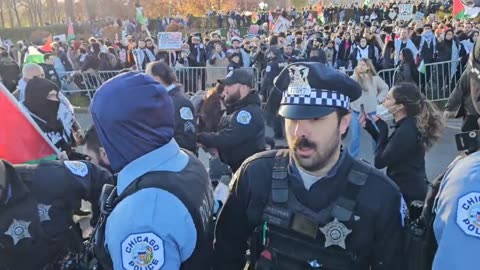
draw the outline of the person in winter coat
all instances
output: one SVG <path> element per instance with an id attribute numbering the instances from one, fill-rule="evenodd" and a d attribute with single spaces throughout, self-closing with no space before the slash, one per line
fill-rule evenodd
<path id="1" fill-rule="evenodd" d="M 224 79 L 227 73 L 225 70 L 228 65 L 229 65 L 229 61 L 223 49 L 222 45 L 220 41 L 217 41 L 214 46 L 214 50 L 210 53 L 210 57 L 207 62 L 207 74 L 206 83 L 208 88 L 216 84 L 219 79 Z"/>
<path id="2" fill-rule="evenodd" d="M 399 63 L 395 71 L 394 76 L 394 85 L 403 82 L 408 82 L 413 84 L 418 85 L 419 79 L 419 74 L 416 67 L 414 57 L 410 49 L 406 48 L 400 52 Z"/>
<path id="3" fill-rule="evenodd" d="M 358 119 L 359 115 L 364 112 L 370 117 L 373 117 L 376 113 L 377 105 L 383 102 L 388 91 L 388 86 L 381 77 L 377 75 L 376 71 L 370 59 L 363 58 L 359 60 L 358 64 L 354 71 L 354 74 L 350 77 L 354 80 L 359 83 L 362 88 L 362 94 L 360 98 L 350 104 L 352 111 L 352 118 L 350 127 L 352 131 L 352 140 L 350 148 L 351 155 L 356 158 L 360 155 L 360 136 L 361 128 Z M 373 141 L 374 150 L 376 145 Z"/>

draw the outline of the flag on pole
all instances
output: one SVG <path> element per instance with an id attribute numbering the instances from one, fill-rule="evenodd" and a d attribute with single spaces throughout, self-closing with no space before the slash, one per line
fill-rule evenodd
<path id="1" fill-rule="evenodd" d="M 26 53 L 24 62 L 27 63 L 35 63 L 39 64 L 44 63 L 44 56 L 38 49 L 33 46 L 29 46 L 27 53 Z"/>
<path id="2" fill-rule="evenodd" d="M 52 39 L 52 35 L 48 35 L 50 36 L 48 37 L 46 42 L 45 43 L 40 49 L 41 51 L 46 52 L 50 52 L 52 51 L 51 46 L 52 41 L 53 43 Z"/>
<path id="3" fill-rule="evenodd" d="M 2 128 L 2 132 L 0 132 L 0 158 L 8 161 L 13 164 L 28 163 L 36 163 L 40 160 L 54 160 L 59 152 L 42 131 L 26 111 L 10 93 L 0 82 L 0 115 L 3 115 L 0 119 L 0 124 Z"/>
<path id="4" fill-rule="evenodd" d="M 75 39 L 76 37 L 74 32 L 73 23 L 70 21 L 68 25 L 67 32 L 67 43 L 71 42 L 70 41 Z"/>
<path id="5" fill-rule="evenodd" d="M 273 30 L 274 26 L 274 20 L 271 10 L 269 10 L 269 14 L 268 18 L 269 24 L 269 29 L 272 30 Z"/>
<path id="6" fill-rule="evenodd" d="M 144 16 L 143 11 L 143 7 L 139 4 L 137 4 L 136 7 L 136 18 L 137 22 L 141 24 L 142 25 L 146 25 L 148 21 L 148 18 Z"/>
<path id="7" fill-rule="evenodd" d="M 251 16 L 251 20 L 252 24 L 256 24 L 258 22 L 259 18 L 257 14 L 258 13 L 254 11 Z"/>
<path id="8" fill-rule="evenodd" d="M 324 18 L 323 7 L 321 3 L 318 3 L 317 8 L 317 19 L 319 19 L 323 25 L 324 21 L 325 22 Z"/>
<path id="9" fill-rule="evenodd" d="M 478 7 L 470 7 L 463 5 L 463 3 L 459 0 L 454 0 L 453 3 L 453 17 L 456 19 L 460 19 L 473 18 L 477 16 L 480 12 L 480 8 Z"/>

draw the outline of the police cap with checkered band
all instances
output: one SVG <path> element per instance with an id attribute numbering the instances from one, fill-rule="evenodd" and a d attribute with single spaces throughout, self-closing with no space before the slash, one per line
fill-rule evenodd
<path id="1" fill-rule="evenodd" d="M 359 84 L 344 74 L 321 63 L 308 62 L 300 62 L 291 64 L 282 70 L 274 82 L 275 87 L 283 92 L 283 96 L 280 105 L 279 114 L 284 118 L 300 120 L 305 119 L 309 119 L 322 117 L 334 112 L 338 108 L 350 110 L 350 102 L 357 100 L 361 95 L 361 88 Z"/>

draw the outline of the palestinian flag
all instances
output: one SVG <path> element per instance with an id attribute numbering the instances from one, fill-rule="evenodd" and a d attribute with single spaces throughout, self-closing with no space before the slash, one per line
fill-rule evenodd
<path id="1" fill-rule="evenodd" d="M 254 11 L 251 16 L 251 20 L 252 24 L 256 24 L 258 22 L 259 18 L 257 14 L 258 13 Z"/>
<path id="2" fill-rule="evenodd" d="M 272 30 L 273 30 L 274 26 L 275 25 L 273 16 L 271 10 L 269 10 L 269 14 L 268 18 L 269 24 L 269 29 Z"/>
<path id="3" fill-rule="evenodd" d="M 2 130 L 0 133 L 0 159 L 6 160 L 13 164 L 28 163 L 37 163 L 41 160 L 52 160 L 56 159 L 58 150 L 51 143 L 35 122 L 25 110 L 9 92 L 4 85 L 0 83 L 0 116 L 0 125 Z"/>
<path id="4" fill-rule="evenodd" d="M 27 63 L 38 63 L 36 64 L 44 63 L 44 56 L 38 49 L 33 46 L 29 46 L 27 53 L 25 56 L 25 58 L 24 62 Z"/>
<path id="5" fill-rule="evenodd" d="M 67 33 L 67 43 L 71 42 L 70 41 L 75 39 L 76 37 L 74 33 L 73 23 L 70 21 L 68 26 Z"/>
<path id="6" fill-rule="evenodd" d="M 143 9 L 143 7 L 139 4 L 137 4 L 136 7 L 136 19 L 139 24 L 143 25 L 147 25 L 148 19 L 148 18 L 144 16 Z"/>
<path id="7" fill-rule="evenodd" d="M 44 53 L 50 52 L 52 51 L 51 44 L 53 42 L 52 38 L 52 34 L 51 36 L 50 34 L 46 41 L 44 45 L 39 49 L 44 52 L 46 52 Z"/>
<path id="8" fill-rule="evenodd" d="M 478 7 L 470 7 L 463 5 L 463 3 L 459 0 L 454 0 L 453 3 L 453 17 L 456 19 L 463 19 L 476 17 L 479 13 L 480 12 L 480 8 Z"/>

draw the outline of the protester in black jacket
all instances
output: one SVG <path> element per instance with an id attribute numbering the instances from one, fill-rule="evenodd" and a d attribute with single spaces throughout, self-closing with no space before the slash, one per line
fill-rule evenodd
<path id="1" fill-rule="evenodd" d="M 361 114 L 359 118 L 361 124 L 371 135 L 377 143 L 374 163 L 377 168 L 382 169 L 387 167 L 387 174 L 399 186 L 407 204 L 415 200 L 424 200 L 427 192 L 427 182 L 425 164 L 425 154 L 441 136 L 441 132 L 443 125 L 442 116 L 436 107 L 422 95 L 416 85 L 409 83 L 400 83 L 392 88 L 386 98 L 384 104 L 390 113 L 392 113 L 395 119 L 395 131 L 389 136 L 388 125 L 382 119 L 378 118 L 373 120 Z"/>

